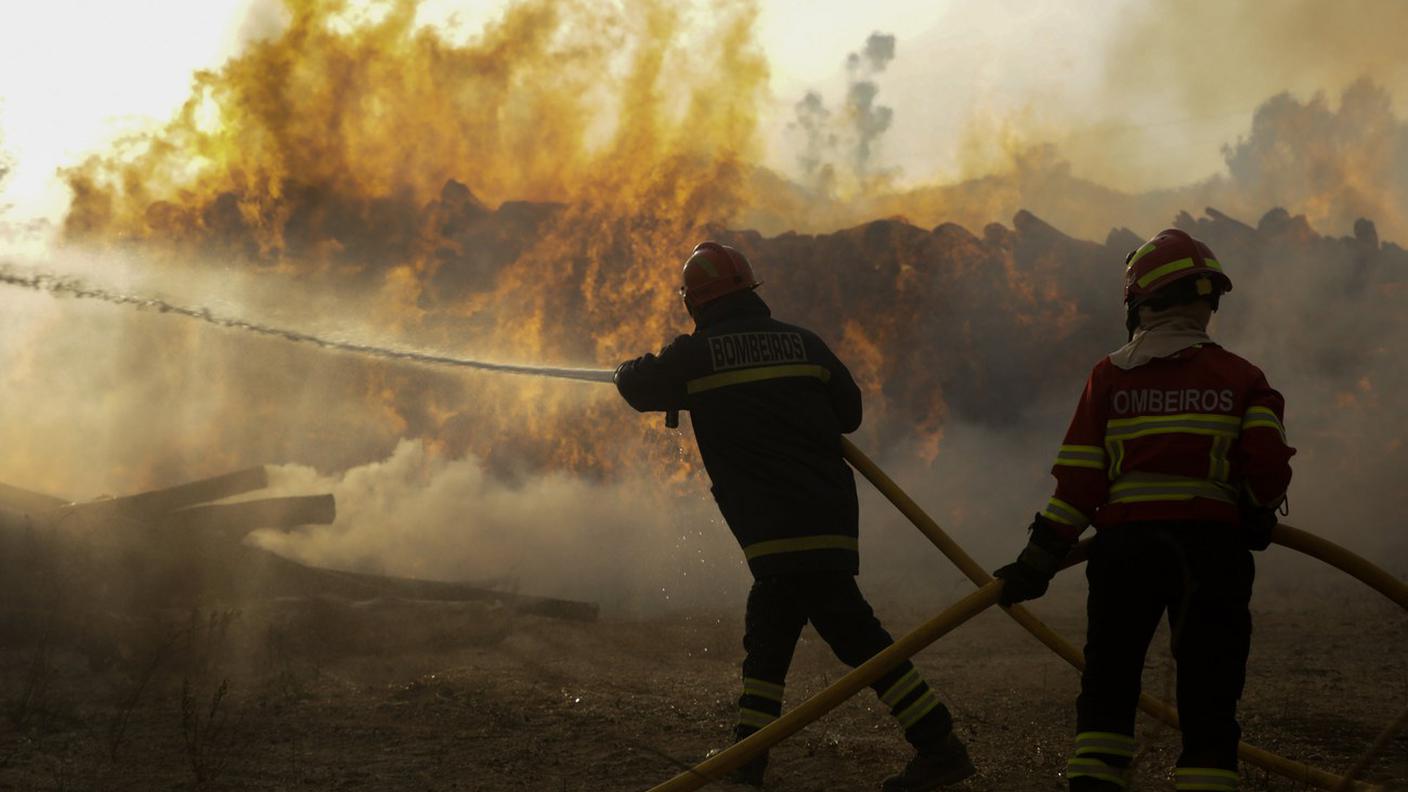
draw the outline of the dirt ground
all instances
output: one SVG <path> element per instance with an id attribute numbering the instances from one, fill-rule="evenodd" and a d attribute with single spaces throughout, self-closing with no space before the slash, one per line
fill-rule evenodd
<path id="1" fill-rule="evenodd" d="M 341 642 L 333 629 L 294 634 L 252 613 L 217 613 L 151 630 L 123 651 L 128 659 L 97 670 L 71 647 L 29 646 L 0 652 L 5 717 L 0 720 L 0 790 L 645 790 L 725 743 L 732 722 L 740 649 L 740 613 L 691 613 L 642 620 L 558 621 L 485 606 L 474 635 L 441 636 L 455 648 L 397 652 L 398 637 Z M 1300 589 L 1292 585 L 1258 594 L 1253 654 L 1242 711 L 1245 738 L 1253 744 L 1325 769 L 1344 771 L 1408 703 L 1408 622 L 1397 608 L 1358 588 Z M 917 662 L 950 706 L 980 772 L 956 789 L 1019 792 L 1065 789 L 1060 776 L 1074 728 L 1075 673 L 999 612 L 991 609 L 921 654 Z M 874 789 L 907 759 L 908 749 L 884 710 L 868 690 L 774 750 L 767 788 L 783 792 Z M 1149 719 L 1141 719 L 1135 790 L 1168 790 L 1178 734 Z M 789 703 L 818 691 L 845 671 L 811 630 L 806 631 L 788 684 Z M 1068 589 L 1036 604 L 1040 615 L 1077 644 L 1084 628 L 1080 592 Z M 1408 736 L 1400 735 L 1368 773 L 1389 789 L 1408 789 Z M 1164 697 L 1172 692 L 1165 633 L 1149 653 L 1145 690 Z M 876 608 L 897 635 L 932 613 L 880 601 Z M 1243 789 L 1286 792 L 1311 788 L 1243 766 Z"/>

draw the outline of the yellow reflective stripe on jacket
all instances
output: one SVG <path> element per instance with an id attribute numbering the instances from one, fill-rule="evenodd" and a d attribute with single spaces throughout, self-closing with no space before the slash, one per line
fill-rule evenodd
<path id="1" fill-rule="evenodd" d="M 782 553 L 822 550 L 848 550 L 858 552 L 858 538 L 853 536 L 839 535 L 818 535 L 812 536 L 772 540 L 755 543 L 744 548 L 745 557 L 750 561 L 760 557 Z"/>
<path id="2" fill-rule="evenodd" d="M 795 377 L 809 377 L 828 382 L 830 378 L 830 371 L 823 366 L 811 364 L 790 364 L 744 369 L 714 374 L 687 381 L 686 388 L 688 394 L 694 394 L 718 388 L 772 379 Z"/>
<path id="3" fill-rule="evenodd" d="M 937 696 L 931 689 L 926 691 L 907 707 L 895 716 L 900 725 L 907 730 L 940 704 Z"/>
<path id="4" fill-rule="evenodd" d="M 1235 416 L 1207 413 L 1183 413 L 1170 415 L 1150 416 L 1125 419 L 1112 419 L 1106 423 L 1106 442 L 1113 438 L 1124 441 L 1149 435 L 1171 433 L 1186 433 L 1213 436 L 1237 437 L 1243 420 Z"/>
<path id="5" fill-rule="evenodd" d="M 782 703 L 785 689 L 783 685 L 752 678 L 743 677 L 743 694 L 767 699 Z"/>
<path id="6" fill-rule="evenodd" d="M 1228 503 L 1237 503 L 1235 491 L 1229 486 L 1211 480 L 1149 473 L 1131 473 L 1123 476 L 1110 486 L 1110 503 L 1133 503 L 1157 501 L 1184 501 L 1199 497 Z"/>
<path id="7" fill-rule="evenodd" d="M 1091 757 L 1079 757 L 1069 759 L 1067 763 L 1066 776 L 1068 780 L 1079 777 L 1089 777 L 1115 784 L 1122 789 L 1126 787 L 1128 783 L 1123 770 L 1109 765 L 1098 759 Z"/>
<path id="8" fill-rule="evenodd" d="M 1107 452 L 1110 461 L 1107 473 L 1107 479 L 1114 480 L 1120 476 L 1125 456 L 1125 450 L 1123 441 L 1117 438 L 1112 438 L 1106 437 L 1106 444 Z"/>
<path id="9" fill-rule="evenodd" d="M 1099 732 L 1092 731 L 1079 733 L 1075 740 L 1075 756 L 1082 756 L 1094 753 L 1125 757 L 1131 757 L 1135 756 L 1136 742 L 1132 736 L 1117 733 Z"/>
<path id="10" fill-rule="evenodd" d="M 1225 435 L 1213 438 L 1210 454 L 1208 479 L 1219 482 L 1226 482 L 1230 478 L 1231 468 L 1229 456 L 1234 439 Z"/>
<path id="11" fill-rule="evenodd" d="M 892 708 L 907 695 L 924 682 L 916 667 L 912 669 L 901 677 L 880 695 L 880 700 L 887 706 Z"/>
<path id="12" fill-rule="evenodd" d="M 1070 504 L 1052 495 L 1041 515 L 1060 524 L 1082 529 L 1089 525 L 1091 521 L 1087 516 Z"/>
<path id="13" fill-rule="evenodd" d="M 751 709 L 745 708 L 740 708 L 738 722 L 741 725 L 753 727 L 761 729 L 776 721 L 780 716 Z"/>
<path id="14" fill-rule="evenodd" d="M 1107 461 L 1105 450 L 1097 446 L 1075 445 L 1061 445 L 1054 465 L 1102 470 L 1106 467 Z"/>
<path id="15" fill-rule="evenodd" d="M 1175 769 L 1175 789 L 1180 790 L 1203 790 L 1211 792 L 1236 792 L 1238 781 L 1238 776 L 1235 772 L 1220 768 L 1205 768 L 1181 767 Z"/>
<path id="16" fill-rule="evenodd" d="M 1286 442 L 1286 434 L 1283 424 L 1272 409 L 1262 406 L 1252 406 L 1246 412 L 1241 423 L 1241 431 L 1257 428 L 1271 428 L 1278 432 L 1283 442 Z"/>

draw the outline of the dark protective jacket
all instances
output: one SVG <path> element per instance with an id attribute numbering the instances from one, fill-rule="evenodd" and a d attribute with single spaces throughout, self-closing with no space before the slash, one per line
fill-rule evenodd
<path id="1" fill-rule="evenodd" d="M 840 437 L 858 428 L 862 415 L 860 391 L 846 367 L 813 332 L 772 319 L 767 305 L 754 292 L 743 292 L 702 307 L 696 317 L 696 332 L 679 337 L 661 351 L 621 364 L 614 379 L 621 394 L 637 411 L 688 411 L 716 502 L 757 577 L 814 570 L 858 573 L 858 506 L 853 474 L 842 455 Z"/>
<path id="2" fill-rule="evenodd" d="M 1125 371 L 1105 357 L 1092 371 L 1052 470 L 1058 485 L 1042 515 L 1070 539 L 1092 523 L 1098 528 L 1131 522 L 1192 520 L 1239 524 L 1239 506 L 1275 507 L 1283 501 L 1292 476 L 1289 460 L 1296 450 L 1288 445 L 1283 424 L 1284 400 L 1256 366 L 1215 344 L 1204 343 Z"/>

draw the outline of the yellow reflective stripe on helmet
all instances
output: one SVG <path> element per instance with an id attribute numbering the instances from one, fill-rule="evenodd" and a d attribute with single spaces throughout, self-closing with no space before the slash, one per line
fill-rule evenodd
<path id="1" fill-rule="evenodd" d="M 1157 248 L 1156 242 L 1150 241 L 1139 248 L 1133 253 L 1126 267 L 1131 268 L 1143 257 Z"/>
<path id="2" fill-rule="evenodd" d="M 1135 756 L 1136 742 L 1132 736 L 1117 733 L 1099 732 L 1082 732 L 1075 738 L 1075 755 L 1079 756 L 1094 753 L 1125 757 L 1131 757 Z"/>
<path id="3" fill-rule="evenodd" d="M 771 540 L 752 544 L 744 548 L 744 555 L 749 561 L 764 556 L 782 553 L 822 550 L 843 550 L 858 551 L 858 537 L 841 535 L 818 535 L 786 539 Z"/>
<path id="4" fill-rule="evenodd" d="M 1106 468 L 1107 460 L 1105 450 L 1097 446 L 1073 445 L 1061 445 L 1054 465 L 1061 466 L 1088 468 L 1100 470 Z"/>
<path id="5" fill-rule="evenodd" d="M 688 395 L 724 387 L 772 379 L 796 377 L 811 377 L 828 383 L 831 372 L 823 366 L 811 364 L 791 364 L 787 365 L 760 367 L 719 373 L 687 381 L 686 388 Z"/>
<path id="6" fill-rule="evenodd" d="M 1237 503 L 1236 494 L 1232 487 L 1212 480 L 1146 473 L 1133 473 L 1124 475 L 1110 486 L 1110 503 L 1131 503 L 1161 501 L 1184 501 L 1196 498 L 1203 498 L 1229 503 Z"/>
<path id="7" fill-rule="evenodd" d="M 780 716 L 751 709 L 745 708 L 739 708 L 738 724 L 758 728 L 763 728 L 777 720 Z"/>
<path id="8" fill-rule="evenodd" d="M 1100 760 L 1092 757 L 1079 757 L 1068 759 L 1066 773 L 1067 780 L 1079 777 L 1089 777 L 1115 784 L 1122 789 L 1128 785 L 1124 772 L 1120 769 L 1107 764 Z"/>
<path id="9" fill-rule="evenodd" d="M 1287 441 L 1283 424 L 1272 409 L 1262 406 L 1253 406 L 1248 409 L 1242 419 L 1241 430 L 1245 431 L 1255 428 L 1271 428 L 1278 432 L 1283 442 Z"/>
<path id="10" fill-rule="evenodd" d="M 1041 515 L 1055 522 L 1065 525 L 1081 529 L 1090 524 L 1091 520 L 1079 510 L 1070 504 L 1052 495 Z"/>
<path id="11" fill-rule="evenodd" d="M 1144 275 L 1137 280 L 1138 287 L 1143 288 L 1169 274 L 1197 266 L 1191 257 L 1172 261 L 1155 268 Z"/>
<path id="12" fill-rule="evenodd" d="M 1171 415 L 1149 416 L 1134 418 L 1108 420 L 1106 426 L 1106 439 L 1115 438 L 1124 441 L 1155 434 L 1174 433 L 1186 433 L 1213 436 L 1237 437 L 1243 420 L 1235 416 L 1206 413 L 1181 413 Z"/>
<path id="13" fill-rule="evenodd" d="M 927 690 L 911 704 L 895 716 L 901 726 L 907 730 L 940 704 L 938 697 L 932 690 Z"/>
<path id="14" fill-rule="evenodd" d="M 920 685 L 924 681 L 916 668 L 913 668 L 888 688 L 880 697 L 881 702 L 890 707 L 894 707 L 907 695 Z"/>
<path id="15" fill-rule="evenodd" d="M 1238 781 L 1237 773 L 1220 768 L 1203 768 L 1181 767 L 1175 769 L 1175 789 L 1180 790 L 1204 790 L 1210 792 L 1236 792 Z"/>
<path id="16" fill-rule="evenodd" d="M 743 694 L 767 699 L 782 703 L 785 689 L 783 685 L 752 678 L 743 677 Z"/>

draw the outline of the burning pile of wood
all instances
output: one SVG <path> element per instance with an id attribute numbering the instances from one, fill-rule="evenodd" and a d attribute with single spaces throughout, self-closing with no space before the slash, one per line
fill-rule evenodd
<path id="1" fill-rule="evenodd" d="M 43 640 L 84 648 L 97 655 L 121 654 L 122 639 L 145 620 L 200 610 L 227 610 L 257 614 L 320 642 L 333 638 L 353 649 L 390 648 L 429 641 L 440 647 L 482 641 L 482 629 L 456 630 L 487 612 L 529 614 L 572 620 L 595 620 L 599 609 L 592 603 L 528 596 L 467 584 L 391 577 L 305 566 L 243 542 L 254 530 L 333 524 L 337 512 L 332 494 L 235 500 L 269 486 L 266 469 L 258 467 L 150 492 L 78 502 L 0 484 L 0 645 L 14 645 Z"/>

